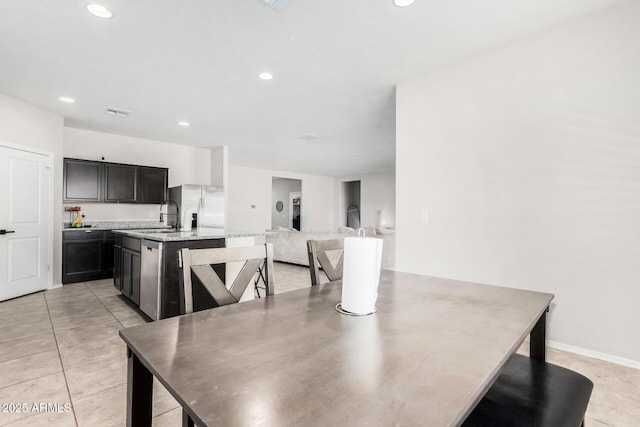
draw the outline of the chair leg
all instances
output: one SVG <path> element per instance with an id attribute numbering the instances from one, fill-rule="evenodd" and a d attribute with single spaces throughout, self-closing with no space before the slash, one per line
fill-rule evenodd
<path id="1" fill-rule="evenodd" d="M 259 266 L 257 272 L 259 273 L 254 282 L 254 288 L 256 295 L 257 293 L 258 298 L 261 298 L 260 292 L 260 288 L 258 284 L 261 278 L 266 287 L 266 280 L 263 274 L 263 270 Z"/>

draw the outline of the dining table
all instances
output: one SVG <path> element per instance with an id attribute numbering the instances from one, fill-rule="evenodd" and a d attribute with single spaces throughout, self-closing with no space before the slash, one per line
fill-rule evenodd
<path id="1" fill-rule="evenodd" d="M 127 408 L 127 426 L 152 426 L 153 378 L 161 383 L 182 407 L 183 426 L 436 426 L 458 426 L 464 421 L 491 386 L 510 357 L 529 336 L 530 357 L 545 360 L 546 314 L 554 295 L 548 293 L 468 282 L 388 270 L 381 270 L 375 313 L 364 316 L 346 315 L 335 310 L 341 299 L 342 282 L 336 281 L 236 304 L 219 307 L 120 330 L 128 349 Z"/>

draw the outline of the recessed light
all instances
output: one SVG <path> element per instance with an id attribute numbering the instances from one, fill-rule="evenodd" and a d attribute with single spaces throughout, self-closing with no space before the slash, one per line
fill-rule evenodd
<path id="1" fill-rule="evenodd" d="M 105 7 L 101 5 L 95 4 L 90 4 L 86 6 L 86 8 L 90 13 L 97 17 L 99 17 L 105 19 L 109 19 L 113 16 L 111 11 L 110 11 Z"/>
<path id="2" fill-rule="evenodd" d="M 185 127 L 186 127 L 190 126 L 190 123 L 186 121 L 180 121 L 179 120 L 178 125 Z"/>
<path id="3" fill-rule="evenodd" d="M 258 77 L 263 80 L 270 80 L 274 77 L 272 73 L 267 72 L 263 72 L 259 74 Z"/>
<path id="4" fill-rule="evenodd" d="M 394 5 L 398 7 L 407 7 L 411 5 L 416 1 L 414 0 L 393 0 Z"/>
<path id="5" fill-rule="evenodd" d="M 75 103 L 75 101 L 74 99 L 69 97 L 63 97 L 65 96 L 61 97 L 60 96 L 59 100 L 66 103 Z"/>

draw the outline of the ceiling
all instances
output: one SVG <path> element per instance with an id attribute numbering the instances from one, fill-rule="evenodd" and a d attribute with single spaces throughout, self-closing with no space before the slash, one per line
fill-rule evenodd
<path id="1" fill-rule="evenodd" d="M 619 0 L 419 0 L 408 8 L 396 8 L 390 0 L 293 0 L 283 12 L 276 12 L 257 0 L 94 0 L 113 11 L 113 19 L 104 20 L 89 14 L 84 7 L 89 1 L 0 0 L 0 91 L 64 116 L 66 126 L 198 146 L 228 145 L 231 164 L 336 176 L 395 169 L 395 85 L 408 79 L 581 16 L 625 1 Z M 132 111 L 126 119 L 106 114 L 108 106 Z M 274 74 L 274 80 L 262 81 L 256 76 L 265 70 Z M 75 98 L 73 105 L 58 101 L 61 95 Z M 177 125 L 181 120 L 190 122 L 189 128 Z"/>

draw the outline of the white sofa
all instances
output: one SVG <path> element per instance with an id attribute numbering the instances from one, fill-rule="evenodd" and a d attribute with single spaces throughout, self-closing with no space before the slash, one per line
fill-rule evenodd
<path id="1" fill-rule="evenodd" d="M 341 227 L 335 231 L 300 231 L 283 228 L 267 231 L 266 236 L 266 243 L 273 243 L 274 251 L 274 260 L 277 261 L 301 265 L 308 266 L 307 240 L 320 240 L 339 239 L 349 236 L 353 236 L 358 235 L 356 231 L 347 227 Z M 395 233 L 388 231 L 382 233 L 371 227 L 365 228 L 365 236 L 370 237 L 383 238 L 383 245 L 382 268 L 393 268 L 395 265 Z"/>

